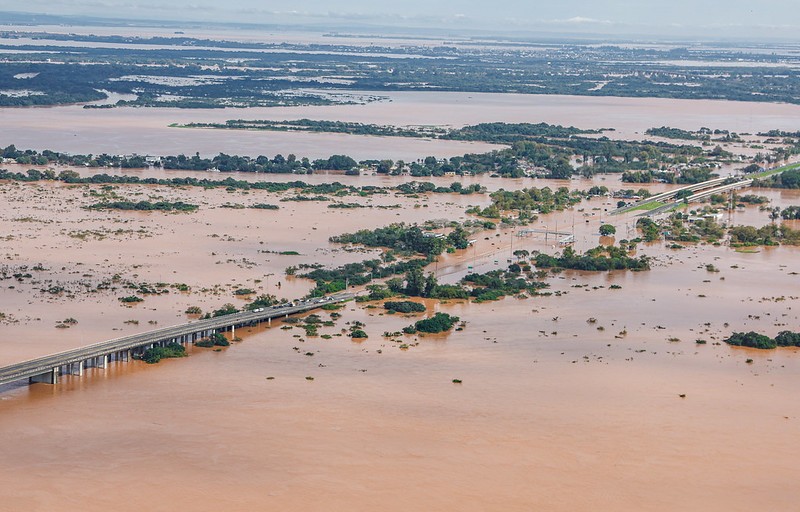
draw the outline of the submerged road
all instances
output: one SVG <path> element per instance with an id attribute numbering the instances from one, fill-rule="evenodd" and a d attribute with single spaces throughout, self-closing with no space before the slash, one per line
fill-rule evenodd
<path id="1" fill-rule="evenodd" d="M 0 385 L 28 379 L 31 382 L 58 383 L 58 375 L 74 373 L 81 375 L 85 367 L 105 367 L 110 358 L 129 360 L 133 352 L 142 351 L 157 345 L 165 345 L 172 342 L 187 344 L 218 331 L 254 324 L 313 310 L 328 304 L 340 303 L 353 299 L 356 295 L 349 293 L 342 293 L 332 296 L 270 307 L 186 323 L 110 340 L 14 364 L 0 368 Z M 77 373 L 73 368 L 78 365 Z"/>

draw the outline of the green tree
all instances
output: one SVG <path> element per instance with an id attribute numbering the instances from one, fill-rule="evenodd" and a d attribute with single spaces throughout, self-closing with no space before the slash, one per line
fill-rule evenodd
<path id="1" fill-rule="evenodd" d="M 601 236 L 610 236 L 615 234 L 616 233 L 616 229 L 613 225 L 607 224 L 603 224 L 602 226 L 601 224 L 599 231 Z"/>

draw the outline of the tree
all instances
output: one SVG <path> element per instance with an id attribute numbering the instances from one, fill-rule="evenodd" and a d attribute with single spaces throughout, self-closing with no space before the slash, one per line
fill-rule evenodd
<path id="1" fill-rule="evenodd" d="M 513 255 L 519 260 L 529 256 L 530 255 L 529 251 L 521 249 L 513 252 Z"/>
<path id="2" fill-rule="evenodd" d="M 394 164 L 393 160 L 381 160 L 378 164 L 376 169 L 378 173 L 384 174 L 388 174 L 391 170 Z"/>
<path id="3" fill-rule="evenodd" d="M 607 224 L 603 224 L 602 226 L 601 224 L 599 231 L 601 236 L 611 236 L 615 234 L 616 233 L 616 229 L 613 225 Z"/>
<path id="4" fill-rule="evenodd" d="M 468 234 L 464 228 L 458 225 L 455 230 L 448 234 L 447 239 L 450 244 L 457 249 L 465 249 L 469 246 Z"/>
<path id="5" fill-rule="evenodd" d="M 421 295 L 424 297 L 430 297 L 433 295 L 434 291 L 438 285 L 438 283 L 433 273 L 429 273 L 426 278 L 424 284 L 424 288 Z"/>
<path id="6" fill-rule="evenodd" d="M 406 283 L 405 292 L 407 295 L 414 296 L 422 296 L 424 292 L 425 280 L 423 272 L 420 267 L 415 267 L 407 272 L 405 276 Z"/>

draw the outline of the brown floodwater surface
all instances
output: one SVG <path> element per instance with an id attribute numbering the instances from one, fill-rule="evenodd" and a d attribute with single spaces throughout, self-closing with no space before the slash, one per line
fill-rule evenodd
<path id="1" fill-rule="evenodd" d="M 800 494 L 797 487 L 800 349 L 761 351 L 728 347 L 721 341 L 733 331 L 800 331 L 800 248 L 778 247 L 739 252 L 727 246 L 692 245 L 677 251 L 661 242 L 640 245 L 636 253 L 654 257 L 651 271 L 600 273 L 566 271 L 545 277 L 552 295 L 485 303 L 425 301 L 428 312 L 414 316 L 384 314 L 380 305 L 347 303 L 332 326 L 320 326 L 318 338 L 283 322 L 235 331 L 243 339 L 220 351 L 190 348 L 188 357 L 150 365 L 134 362 L 89 370 L 84 378 L 64 377 L 62 384 L 0 387 L 0 512 L 79 508 L 86 511 L 326 511 L 383 510 L 712 511 L 795 510 Z M 233 295 L 237 287 L 296 299 L 314 284 L 285 274 L 287 266 L 319 263 L 330 267 L 377 257 L 380 252 L 336 246 L 328 237 L 400 221 L 467 220 L 467 207 L 489 205 L 488 195 L 437 194 L 415 198 L 386 195 L 337 197 L 372 208 L 328 209 L 328 202 L 281 202 L 289 193 L 135 185 L 115 186 L 4 182 L 0 184 L 0 266 L 15 278 L 0 280 L 0 365 L 189 320 L 183 311 L 195 305 L 208 312 L 229 302 L 241 306 L 248 300 Z M 444 282 L 455 282 L 468 272 L 506 268 L 516 249 L 553 253 L 561 250 L 550 236 L 519 237 L 509 228 L 476 233 L 474 247 L 441 257 L 429 267 Z M 617 240 L 636 236 L 634 216 L 608 217 L 614 201 L 599 197 L 563 212 L 540 216 L 530 227 L 573 232 L 581 252 L 600 243 L 599 226 L 610 221 L 617 229 Z M 123 199 L 184 201 L 201 206 L 195 213 L 109 212 L 84 208 L 112 193 Z M 388 335 L 437 310 L 460 316 L 464 329 L 437 336 Z M 490 188 L 622 186 L 612 176 L 589 181 L 503 180 L 467 178 Z M 117 299 L 135 292 L 125 284 L 188 284 L 128 308 Z M 726 223 L 761 225 L 770 222 L 767 213 L 751 206 L 734 211 Z M 778 207 L 800 204 L 798 191 L 758 191 Z M 340 176 L 234 176 L 240 179 L 335 181 Z M 347 183 L 392 186 L 406 178 L 362 175 Z M 356 343 L 346 336 L 353 322 L 362 322 L 369 338 Z M 258 203 L 279 204 L 276 211 L 234 207 Z M 150 169 L 141 176 L 185 175 Z M 68 329 L 55 326 L 68 317 L 78 321 Z M 454 178 L 432 180 L 445 186 Z"/>
<path id="2" fill-rule="evenodd" d="M 543 122 L 589 128 L 616 128 L 612 138 L 641 139 L 645 131 L 657 124 L 692 130 L 704 127 L 723 128 L 742 133 L 754 133 L 775 129 L 796 131 L 800 106 L 768 103 L 697 100 L 435 92 L 367 92 L 385 100 L 359 105 L 226 109 L 123 108 L 105 109 L 84 109 L 79 106 L 69 106 L 27 109 L 0 108 L 3 121 L 0 137 L 20 148 L 78 153 L 173 155 L 180 153 L 210 156 L 219 153 L 250 155 L 295 154 L 299 157 L 326 158 L 333 154 L 348 154 L 358 160 L 388 158 L 411 161 L 428 156 L 446 157 L 485 152 L 500 146 L 456 141 L 358 136 L 337 134 L 171 128 L 170 124 L 195 122 L 220 123 L 230 119 L 257 119 L 288 120 L 305 118 L 404 126 L 432 125 L 457 127 L 484 122 Z"/>

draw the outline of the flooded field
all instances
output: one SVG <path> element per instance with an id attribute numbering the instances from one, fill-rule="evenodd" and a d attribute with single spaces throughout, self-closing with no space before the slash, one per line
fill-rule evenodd
<path id="1" fill-rule="evenodd" d="M 7 440 L 0 469 L 0 502 L 10 510 L 42 510 L 66 506 L 91 510 L 410 510 L 705 510 L 709 511 L 792 510 L 798 499 L 794 475 L 800 450 L 793 441 L 800 419 L 800 401 L 793 392 L 800 366 L 800 350 L 757 351 L 731 348 L 719 342 L 733 330 L 768 332 L 799 328 L 800 248 L 780 247 L 741 252 L 725 246 L 696 245 L 677 252 L 660 243 L 640 245 L 638 251 L 656 258 L 648 272 L 587 273 L 566 271 L 546 278 L 553 296 L 480 303 L 426 301 L 430 311 L 454 313 L 467 323 L 464 330 L 447 335 L 383 337 L 421 318 L 386 314 L 368 304 L 347 304 L 334 326 L 319 329 L 331 338 L 307 337 L 302 329 L 279 323 L 236 331 L 244 340 L 218 352 L 193 347 L 189 357 L 151 366 L 136 362 L 90 371 L 84 379 L 66 377 L 64 384 L 0 388 L 0 432 Z M 412 198 L 389 195 L 338 198 L 371 206 L 367 209 L 328 209 L 328 201 L 281 202 L 293 193 L 132 185 L 115 187 L 42 183 L 1 183 L 0 188 L 0 264 L 30 277 L 0 281 L 1 365 L 102 340 L 187 321 L 184 309 L 195 304 L 207 312 L 228 302 L 244 305 L 232 292 L 240 286 L 293 299 L 309 291 L 312 282 L 283 274 L 286 267 L 303 263 L 338 265 L 377 256 L 377 251 L 349 251 L 327 241 L 330 236 L 399 221 L 466 220 L 465 208 L 490 203 L 487 195 L 437 194 Z M 506 266 L 515 249 L 559 251 L 552 238 L 520 237 L 510 228 L 477 233 L 472 248 L 443 256 L 429 268 L 444 282 L 454 282 L 471 270 L 482 272 Z M 563 212 L 541 216 L 531 227 L 574 231 L 578 251 L 596 246 L 600 223 L 612 222 L 619 238 L 633 238 L 634 217 L 607 217 L 613 200 L 600 197 Z M 84 209 L 109 192 L 134 200 L 181 200 L 201 206 L 195 213 L 109 212 Z M 131 308 L 118 302 L 126 288 L 97 290 L 98 282 L 186 283 L 191 290 L 154 296 Z M 473 179 L 493 189 L 565 184 L 555 181 L 481 178 Z M 732 213 L 728 223 L 762 225 L 770 222 L 767 213 L 750 206 Z M 776 206 L 800 205 L 798 191 L 758 191 Z M 392 186 L 407 178 L 363 175 L 347 183 Z M 611 178 L 566 182 L 573 188 L 622 187 Z M 356 343 L 342 333 L 354 321 L 364 322 L 369 338 Z M 338 176 L 251 176 L 247 179 L 334 181 Z M 238 208 L 258 203 L 280 205 L 277 211 Z M 69 328 L 54 327 L 68 317 L 78 320 Z"/>
<path id="2" fill-rule="evenodd" d="M 427 156 L 448 157 L 489 151 L 500 146 L 456 141 L 379 137 L 316 133 L 261 132 L 238 130 L 212 130 L 172 128 L 171 123 L 219 123 L 231 119 L 295 120 L 304 118 L 402 126 L 429 125 L 455 127 L 484 122 L 522 122 L 570 125 L 586 129 L 615 128 L 612 139 L 643 139 L 645 130 L 656 125 L 692 130 L 703 127 L 728 129 L 740 133 L 753 133 L 775 129 L 796 131 L 800 106 L 762 103 L 634 98 L 597 98 L 593 97 L 429 92 L 364 93 L 381 96 L 384 100 L 361 105 L 320 106 L 199 110 L 195 109 L 147 108 L 86 109 L 76 106 L 25 109 L 17 108 L 0 109 L 4 121 L 0 134 L 3 144 L 14 144 L 20 148 L 85 154 L 89 153 L 171 155 L 182 153 L 212 156 L 221 153 L 247 155 L 295 154 L 299 157 L 326 158 L 333 154 L 347 154 L 358 160 L 387 158 L 411 161 Z"/>

